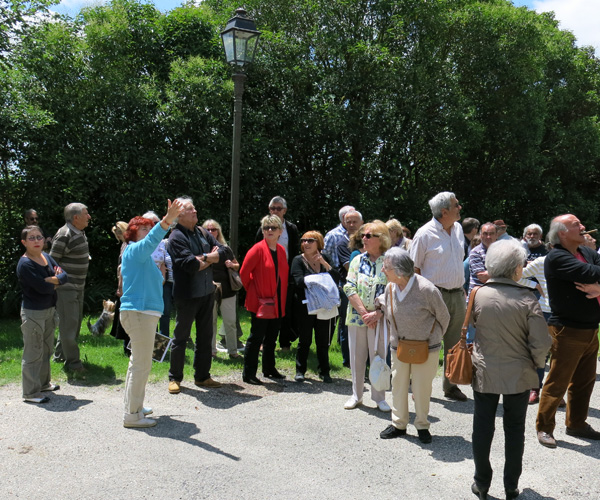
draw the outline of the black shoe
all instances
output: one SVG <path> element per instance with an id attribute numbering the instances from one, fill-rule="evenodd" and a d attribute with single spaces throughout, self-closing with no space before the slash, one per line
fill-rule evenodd
<path id="1" fill-rule="evenodd" d="M 417 430 L 418 434 L 418 438 L 421 443 L 428 444 L 432 442 L 432 437 L 428 429 L 419 429 Z"/>
<path id="2" fill-rule="evenodd" d="M 324 384 L 325 383 L 333 383 L 333 380 L 331 376 L 327 374 L 328 375 L 322 375 L 321 378 Z"/>
<path id="3" fill-rule="evenodd" d="M 275 379 L 285 379 L 285 376 L 280 373 L 279 373 L 276 369 L 269 373 L 263 373 L 264 376 L 268 378 Z"/>
<path id="4" fill-rule="evenodd" d="M 347 368 L 350 368 L 350 362 L 343 362 L 343 366 Z"/>
<path id="5" fill-rule="evenodd" d="M 512 500 L 518 497 L 520 493 L 519 489 L 515 489 L 509 489 L 505 490 L 506 498 L 506 500 Z"/>
<path id="6" fill-rule="evenodd" d="M 566 435 L 577 437 L 595 440 L 600 440 L 600 432 L 595 430 L 587 423 L 583 428 L 577 429 L 573 429 L 569 427 L 566 428 Z"/>
<path id="7" fill-rule="evenodd" d="M 479 487 L 475 482 L 471 485 L 471 490 L 473 494 L 477 496 L 480 500 L 486 500 L 488 497 L 488 488 Z"/>
<path id="8" fill-rule="evenodd" d="M 453 387 L 449 390 L 444 392 L 444 396 L 450 399 L 457 401 L 464 402 L 468 399 L 466 395 L 456 386 L 454 387 Z"/>
<path id="9" fill-rule="evenodd" d="M 263 382 L 255 376 L 244 376 L 242 377 L 244 382 L 253 385 L 263 385 Z"/>
<path id="10" fill-rule="evenodd" d="M 295 374 L 295 381 L 301 383 L 305 381 L 305 375 L 299 372 Z"/>
<path id="11" fill-rule="evenodd" d="M 380 433 L 380 438 L 383 439 L 390 439 L 395 438 L 406 435 L 406 429 L 399 429 L 393 426 L 394 425 L 389 425 L 385 430 Z"/>

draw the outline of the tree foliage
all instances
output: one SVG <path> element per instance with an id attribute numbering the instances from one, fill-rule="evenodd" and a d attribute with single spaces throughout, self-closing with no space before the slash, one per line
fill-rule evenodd
<path id="1" fill-rule="evenodd" d="M 466 214 L 483 220 L 503 218 L 516 230 L 534 221 L 546 228 L 551 215 L 572 211 L 590 226 L 600 222 L 598 203 L 600 143 L 600 62 L 590 48 L 577 48 L 572 34 L 560 30 L 552 14 L 538 14 L 504 0 L 247 0 L 246 8 L 263 34 L 256 62 L 249 70 L 244 97 L 240 195 L 240 253 L 251 246 L 258 222 L 273 195 L 283 195 L 289 203 L 288 215 L 303 230 L 333 228 L 340 205 L 354 203 L 368 219 L 394 216 L 415 229 L 430 217 L 426 201 L 439 190 L 456 191 Z M 0 201 L 7 214 L 1 224 L 6 235 L 16 235 L 22 211 L 34 205 L 42 216 L 44 227 L 53 231 L 61 225 L 62 206 L 75 200 L 88 204 L 93 219 L 88 234 L 93 257 L 88 288 L 89 305 L 98 306 L 100 297 L 112 292 L 118 247 L 109 230 L 115 222 L 152 209 L 162 213 L 167 197 L 192 195 L 202 218 L 216 218 L 228 233 L 233 84 L 223 59 L 219 32 L 239 5 L 231 0 L 207 0 L 198 6 L 191 1 L 165 14 L 141 0 L 114 0 L 109 4 L 86 8 L 75 19 L 38 16 L 26 27 L 18 22 L 53 2 L 0 2 L 0 19 L 11 19 L 0 28 L 0 165 L 2 169 Z M 5 310 L 14 310 L 14 264 L 19 252 L 13 236 L 3 242 L 0 295 L 5 297 Z"/>

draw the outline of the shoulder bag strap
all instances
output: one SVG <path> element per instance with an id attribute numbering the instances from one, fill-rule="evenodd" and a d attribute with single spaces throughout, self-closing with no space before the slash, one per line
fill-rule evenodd
<path id="1" fill-rule="evenodd" d="M 469 300 L 461 332 L 461 339 L 466 339 L 466 335 L 472 313 L 473 305 L 475 296 L 477 292 L 481 286 L 477 286 L 472 289 L 469 298 Z"/>

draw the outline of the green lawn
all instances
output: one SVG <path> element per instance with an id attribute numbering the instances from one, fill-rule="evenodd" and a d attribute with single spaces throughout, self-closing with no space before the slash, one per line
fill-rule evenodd
<path id="1" fill-rule="evenodd" d="M 61 364 L 52 363 L 52 380 L 57 383 L 68 379 L 77 380 L 86 385 L 114 385 L 123 383 L 127 372 L 128 358 L 123 355 L 122 341 L 117 340 L 107 334 L 101 337 L 93 337 L 86 326 L 87 318 L 84 318 L 80 339 L 81 357 L 88 371 L 83 377 L 65 373 Z M 21 381 L 21 359 L 23 346 L 19 319 L 10 320 L 2 319 L 0 323 L 0 385 Z M 213 360 L 211 374 L 216 377 L 227 375 L 241 375 L 243 360 L 230 360 L 227 353 L 218 353 L 219 359 Z M 296 341 L 289 352 L 276 351 L 277 369 L 292 379 L 295 373 Z M 340 347 L 334 338 L 330 351 L 331 375 L 335 378 L 350 378 L 350 370 L 342 366 L 342 359 Z M 153 363 L 150 381 L 167 381 L 169 364 L 168 359 L 162 363 Z M 239 309 L 244 342 L 250 333 L 250 315 L 243 309 Z M 186 358 L 185 379 L 194 380 L 192 367 L 193 351 L 189 348 Z M 308 363 L 308 373 L 316 374 L 317 365 L 314 341 Z M 174 319 L 171 323 L 171 333 L 174 328 Z M 92 323 L 98 318 L 94 317 Z"/>

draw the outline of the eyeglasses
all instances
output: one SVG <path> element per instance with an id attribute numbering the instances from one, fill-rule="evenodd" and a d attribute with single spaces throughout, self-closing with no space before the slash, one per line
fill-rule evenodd
<path id="1" fill-rule="evenodd" d="M 265 226 L 261 229 L 263 229 L 263 231 L 275 231 L 279 229 L 279 227 L 273 226 Z"/>
<path id="2" fill-rule="evenodd" d="M 36 235 L 38 236 L 29 236 L 27 237 L 27 241 L 31 241 L 32 242 L 36 241 L 40 241 L 44 239 L 44 236 L 40 235 Z"/>
<path id="3" fill-rule="evenodd" d="M 28 220 L 33 221 L 38 221 L 38 217 L 28 217 Z"/>
<path id="4" fill-rule="evenodd" d="M 207 231 L 212 232 L 210 233 L 214 232 L 218 232 L 218 229 L 216 228 L 207 228 Z"/>
<path id="5" fill-rule="evenodd" d="M 373 237 L 379 238 L 381 235 L 382 234 L 368 233 L 364 233 L 362 236 L 362 238 L 371 239 Z"/>
<path id="6" fill-rule="evenodd" d="M 283 210 L 285 209 L 281 206 L 272 206 L 274 207 L 269 207 L 269 210 L 272 211 L 276 211 L 278 212 Z"/>
<path id="7" fill-rule="evenodd" d="M 314 238 L 303 238 L 299 241 L 302 243 L 308 243 L 310 244 L 315 243 L 316 239 Z"/>

